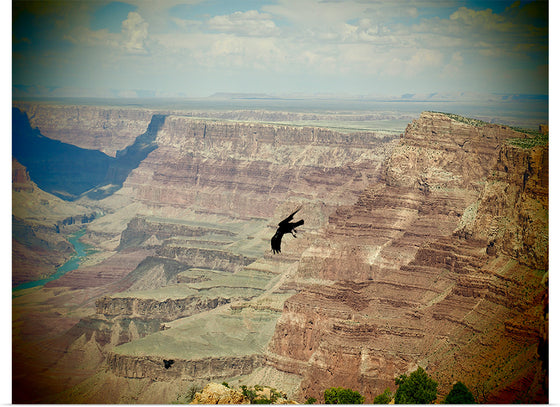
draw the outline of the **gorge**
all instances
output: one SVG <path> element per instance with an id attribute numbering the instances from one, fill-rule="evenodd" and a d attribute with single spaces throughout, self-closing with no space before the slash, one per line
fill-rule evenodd
<path id="1" fill-rule="evenodd" d="M 81 403 L 172 403 L 194 385 L 214 380 L 246 385 L 263 384 L 284 390 L 293 400 L 322 399 L 322 390 L 336 385 L 355 389 L 370 403 L 388 387 L 395 391 L 394 377 L 422 367 L 439 383 L 437 400 L 441 401 L 457 380 L 466 384 L 481 402 L 546 402 L 548 319 L 548 141 L 543 136 L 445 113 L 425 112 L 409 124 L 402 135 L 362 131 L 346 133 L 326 128 L 211 118 L 175 110 L 14 102 L 14 118 L 45 142 L 66 146 L 64 152 L 86 163 L 81 154 L 91 155 L 103 163 L 79 189 L 67 174 L 73 164 L 49 176 L 52 188 L 35 177 L 32 164 L 14 153 L 12 182 L 13 222 L 13 286 L 50 275 L 73 254 L 65 236 L 85 227 L 83 242 L 97 249 L 79 268 L 41 286 L 13 292 L 13 386 L 14 402 Z M 278 222 L 300 205 L 305 224 L 296 238 L 285 236 L 281 255 L 272 255 L 269 242 Z M 163 359 L 175 362 L 165 369 Z"/>

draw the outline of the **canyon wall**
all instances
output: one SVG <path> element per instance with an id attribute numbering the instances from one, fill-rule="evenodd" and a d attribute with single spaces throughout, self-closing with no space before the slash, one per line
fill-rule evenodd
<path id="1" fill-rule="evenodd" d="M 287 200 L 294 199 L 305 202 L 322 202 L 329 208 L 344 203 L 349 204 L 371 180 L 375 179 L 390 138 L 379 137 L 372 133 L 344 134 L 325 129 L 292 127 L 261 124 L 202 121 L 178 116 L 168 116 L 157 138 L 158 147 L 126 181 L 125 186 L 131 188 L 137 200 L 148 206 L 172 206 L 188 208 L 204 213 L 219 213 L 236 218 L 251 217 L 270 217 L 279 205 Z"/>
<path id="2" fill-rule="evenodd" d="M 378 178 L 385 153 L 394 147 L 393 136 L 379 136 L 370 132 L 350 134 L 324 129 L 193 119 L 181 113 L 88 106 L 73 107 L 42 104 L 15 103 L 28 117 L 34 132 L 83 148 L 97 148 L 119 160 L 137 147 L 150 153 L 128 175 L 121 189 L 99 188 L 99 193 L 83 195 L 70 205 L 86 209 L 85 214 L 99 214 L 90 223 L 81 224 L 79 215 L 68 214 L 51 224 L 64 237 L 68 227 L 87 226 L 83 240 L 98 250 L 77 269 L 33 292 L 23 292 L 16 303 L 21 311 L 15 321 L 23 326 L 14 339 L 17 358 L 27 355 L 18 370 L 15 387 L 18 399 L 29 401 L 83 400 L 87 393 L 99 402 L 115 402 L 104 394 L 80 387 L 84 375 L 94 376 L 98 370 L 111 373 L 100 376 L 106 385 L 115 377 L 126 379 L 119 364 L 109 364 L 109 355 L 125 355 L 125 345 L 130 344 L 147 356 L 173 348 L 178 334 L 184 342 L 180 349 L 190 349 L 201 341 L 207 341 L 206 328 L 187 335 L 177 332 L 185 329 L 178 321 L 194 319 L 215 327 L 216 316 L 223 320 L 209 349 L 214 349 L 226 341 L 236 345 L 219 356 L 227 361 L 231 355 L 239 355 L 239 363 L 254 356 L 262 368 L 262 350 L 270 339 L 284 301 L 295 291 L 279 287 L 286 274 L 293 273 L 299 257 L 337 206 L 353 202 L 366 185 Z M 300 214 L 307 221 L 298 238 L 286 237 L 282 245 L 286 254 L 279 258 L 269 254 L 270 239 L 278 222 L 302 203 Z M 48 341 L 37 340 L 37 330 L 31 326 L 39 318 L 53 322 L 53 333 Z M 30 385 L 27 372 L 37 372 L 35 382 L 52 384 L 41 387 L 44 394 L 25 391 Z M 251 349 L 239 350 L 243 346 L 234 332 L 245 326 Z M 32 360 L 26 343 L 40 344 L 43 354 Z M 26 177 L 19 166 L 14 173 L 14 187 L 21 188 Z M 222 365 L 211 362 L 214 369 L 207 377 L 223 377 L 225 373 L 215 370 Z M 191 356 L 179 354 L 175 358 L 187 362 Z M 62 389 L 71 389 L 72 396 L 69 400 Z M 157 346 L 150 345 L 153 337 L 159 337 Z M 61 350 L 65 357 L 54 363 Z M 151 132 L 155 118 L 162 118 Z M 134 359 L 134 355 L 129 355 L 117 360 Z"/>
<path id="3" fill-rule="evenodd" d="M 70 233 L 75 232 L 81 225 L 90 221 L 95 218 L 96 214 L 95 210 L 80 205 L 67 202 L 43 191 L 32 181 L 26 167 L 13 158 L 12 160 L 12 286 L 48 277 L 56 272 L 57 268 L 71 257 L 73 252 L 72 247 L 61 232 Z"/>
<path id="4" fill-rule="evenodd" d="M 151 120 L 154 113 L 154 110 L 127 107 L 122 109 L 108 106 L 62 105 L 52 103 L 14 102 L 13 106 L 27 113 L 31 126 L 40 129 L 43 135 L 51 139 L 74 145 L 85 149 L 98 150 L 110 156 L 115 156 L 117 151 L 123 149 L 134 141 L 136 137 L 144 132 Z"/>
<path id="5" fill-rule="evenodd" d="M 400 140 L 368 132 L 344 133 L 326 129 L 192 118 L 187 112 L 84 106 L 79 107 L 16 103 L 44 135 L 87 148 L 96 148 L 116 157 L 136 143 L 149 153 L 128 175 L 120 188 L 66 203 L 75 211 L 49 220 L 52 229 L 74 225 L 92 213 L 99 214 L 88 224 L 84 240 L 99 250 L 85 264 L 36 291 L 23 293 L 16 299 L 15 355 L 23 359 L 16 371 L 15 385 L 17 400 L 32 402 L 173 402 L 188 383 L 215 379 L 250 384 L 270 384 L 296 395 L 299 401 L 311 396 L 321 401 L 324 389 L 338 385 L 360 391 L 369 403 L 389 386 L 394 391 L 394 377 L 422 366 L 439 382 L 439 401 L 459 379 L 470 387 L 481 402 L 546 401 L 542 348 L 547 336 L 545 307 L 548 258 L 548 148 L 539 144 L 525 149 L 509 140 L 529 137 L 504 126 L 492 125 L 447 114 L 425 112 L 407 128 Z M 284 236 L 281 256 L 270 253 L 270 240 L 278 222 L 302 204 L 299 216 L 306 220 L 296 238 Z M 19 194 L 36 194 L 38 188 L 29 185 L 23 168 L 14 164 L 13 180 Z M 160 118 L 157 128 L 146 132 L 155 115 Z M 38 345 L 42 350 L 41 361 L 31 359 Z M 141 135 L 149 133 L 150 141 L 144 146 Z M 40 324 L 39 320 L 52 321 L 50 329 Z M 163 359 L 176 361 L 166 370 Z M 37 372 L 31 385 L 28 371 Z"/>
<path id="6" fill-rule="evenodd" d="M 544 371 L 537 351 L 538 343 L 546 337 L 544 267 L 548 258 L 546 226 L 547 219 L 548 151 L 546 145 L 525 149 L 508 144 L 507 139 L 527 137 L 502 126 L 478 124 L 473 126 L 443 114 L 423 113 L 420 118 L 409 125 L 402 141 L 387 160 L 384 183 L 367 188 L 354 206 L 339 208 L 330 218 L 324 236 L 303 253 L 298 269 L 302 292 L 287 300 L 269 348 L 268 363 L 280 371 L 301 374 L 300 398 L 320 397 L 325 387 L 344 386 L 360 391 L 369 403 L 387 387 L 395 390 L 394 377 L 422 367 L 439 382 L 439 400 L 448 393 L 454 381 L 461 381 L 478 394 L 480 401 L 546 400 Z M 335 282 L 328 286 L 314 284 L 316 278 Z M 538 242 L 535 230 L 545 231 Z M 499 182 L 501 194 L 495 192 Z"/>

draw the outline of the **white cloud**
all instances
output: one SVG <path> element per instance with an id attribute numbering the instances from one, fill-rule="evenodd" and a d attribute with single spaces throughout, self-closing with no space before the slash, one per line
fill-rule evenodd
<path id="1" fill-rule="evenodd" d="M 147 53 L 146 46 L 146 41 L 148 37 L 148 23 L 144 21 L 144 20 L 140 14 L 136 12 L 129 12 L 127 19 L 122 22 L 123 47 L 129 52 L 143 54 Z"/>
<path id="2" fill-rule="evenodd" d="M 451 57 L 450 62 L 443 67 L 442 72 L 442 77 L 447 78 L 457 78 L 458 75 L 460 75 L 463 68 L 464 63 L 464 59 L 461 52 L 454 52 Z"/>
<path id="3" fill-rule="evenodd" d="M 123 51 L 130 54 L 147 54 L 148 28 L 148 24 L 138 12 L 129 12 L 127 19 L 122 21 L 122 28 L 120 33 L 111 33 L 106 29 L 92 30 L 86 25 L 77 25 L 65 31 L 60 37 L 65 40 L 82 47 L 97 47 L 106 48 L 112 51 Z"/>
<path id="4" fill-rule="evenodd" d="M 452 78 L 463 78 L 462 84 L 472 83 L 481 87 L 479 77 L 486 77 L 489 84 L 499 72 L 547 63 L 542 56 L 547 52 L 546 29 L 533 27 L 522 5 L 512 6 L 502 13 L 459 7 L 456 1 L 444 2 L 448 15 L 441 13 L 442 0 L 394 1 L 356 0 L 334 1 L 308 0 L 279 0 L 250 11 L 223 11 L 217 2 L 195 6 L 200 0 L 129 0 L 137 7 L 122 23 L 120 33 L 90 29 L 89 17 L 96 8 L 95 2 L 78 2 L 80 8 L 69 14 L 57 9 L 56 35 L 77 46 L 48 50 L 56 53 L 57 61 L 67 61 L 77 68 L 72 70 L 76 78 L 89 72 L 101 76 L 117 76 L 115 66 L 130 70 L 124 78 L 131 83 L 135 80 L 144 85 L 140 78 L 154 78 L 153 88 L 160 90 L 157 83 L 189 83 L 189 73 L 199 73 L 200 88 L 237 76 L 269 78 L 271 88 L 262 91 L 274 91 L 280 82 L 299 81 L 306 87 L 310 77 L 319 92 L 335 87 L 343 88 L 345 82 L 356 84 L 362 79 L 372 84 L 379 83 L 388 89 L 392 87 L 439 87 L 455 83 Z M 37 59 L 43 58 L 43 65 L 53 64 L 40 49 L 35 55 Z M 180 12 L 170 13 L 171 8 L 181 3 Z M 59 69 L 48 69 L 54 77 Z M 19 37 L 33 39 L 22 32 Z M 90 55 L 86 62 L 83 55 Z"/>
<path id="5" fill-rule="evenodd" d="M 491 31 L 510 31 L 516 26 L 510 21 L 509 21 L 503 16 L 493 13 L 491 9 L 481 10 L 475 10 L 464 7 L 461 7 L 449 17 L 451 21 L 459 21 L 473 28 Z"/>
<path id="6" fill-rule="evenodd" d="M 250 10 L 246 12 L 241 12 L 239 11 L 229 15 L 222 15 L 213 17 L 207 22 L 207 27 L 212 30 L 250 36 L 269 36 L 277 34 L 279 31 L 276 25 L 269 14 L 265 13 L 260 13 L 255 10 Z"/>

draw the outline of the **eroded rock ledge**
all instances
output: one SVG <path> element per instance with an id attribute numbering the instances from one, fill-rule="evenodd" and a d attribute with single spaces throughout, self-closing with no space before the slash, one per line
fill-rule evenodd
<path id="1" fill-rule="evenodd" d="M 165 381 L 176 379 L 204 381 L 216 380 L 248 374 L 258 367 L 263 366 L 263 357 L 259 354 L 240 356 L 208 357 L 210 358 L 184 360 L 175 358 L 172 366 L 166 370 L 163 361 L 164 357 L 125 355 L 112 353 L 107 356 L 108 366 L 116 375 L 129 378 L 148 378 L 152 380 Z"/>

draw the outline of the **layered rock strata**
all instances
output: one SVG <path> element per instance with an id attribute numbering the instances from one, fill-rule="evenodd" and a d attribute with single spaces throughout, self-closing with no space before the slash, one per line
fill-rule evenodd
<path id="1" fill-rule="evenodd" d="M 183 380 L 204 380 L 204 381 L 225 379 L 231 377 L 246 375 L 250 373 L 258 367 L 262 366 L 263 359 L 261 355 L 210 357 L 197 360 L 190 359 L 184 360 L 173 359 L 174 363 L 169 369 L 165 369 L 162 357 L 157 358 L 146 356 L 139 357 L 116 354 L 110 354 L 107 358 L 107 363 L 112 372 L 118 376 L 137 379 L 140 378 L 148 378 L 152 380 L 163 381 L 167 381 L 179 378 Z"/>
<path id="2" fill-rule="evenodd" d="M 511 146 L 503 143 L 509 138 L 525 136 L 503 127 L 483 124 L 469 125 L 443 114 L 425 113 L 408 127 L 403 139 L 387 161 L 385 183 L 367 188 L 355 205 L 339 209 L 330 219 L 325 235 L 303 254 L 298 270 L 299 279 L 309 280 L 307 289 L 287 300 L 269 348 L 268 363 L 282 372 L 301 374 L 300 397 L 320 397 L 325 387 L 340 386 L 357 389 L 370 402 L 387 387 L 394 388 L 394 377 L 421 366 L 438 379 L 440 398 L 450 390 L 453 381 L 459 380 L 485 394 L 486 400 L 501 401 L 506 388 L 513 391 L 507 400 L 543 400 L 543 376 L 536 350 L 544 328 L 543 301 L 547 289 L 541 282 L 543 273 L 518 263 L 519 258 L 549 258 L 544 246 L 530 245 L 521 255 L 510 252 L 511 243 L 505 238 L 489 254 L 493 235 L 508 233 L 503 228 L 488 236 L 489 227 L 476 229 L 478 233 L 464 232 L 478 223 L 494 225 L 485 218 L 488 212 L 507 217 L 487 196 L 494 175 L 504 166 L 504 156 L 511 156 Z M 513 172 L 520 175 L 530 171 L 534 185 L 547 186 L 546 149 L 517 150 L 519 164 Z M 511 211 L 510 200 L 524 202 L 546 194 L 546 188 L 536 188 L 540 193 L 522 194 L 517 186 L 524 176 L 513 176 L 511 184 L 504 182 L 500 199 Z M 529 204 L 524 218 L 542 230 L 546 205 Z M 530 383 L 531 395 L 523 395 L 517 382 Z M 336 282 L 329 286 L 309 284 L 317 278 Z M 528 228 L 521 236 L 535 236 Z M 473 215 L 473 205 L 479 210 Z"/>
<path id="3" fill-rule="evenodd" d="M 379 138 L 374 133 L 359 133 L 348 135 L 324 129 L 302 128 L 244 123 L 227 123 L 195 120 L 178 116 L 168 116 L 156 140 L 159 146 L 127 180 L 125 186 L 130 187 L 138 200 L 149 206 L 167 205 L 194 209 L 203 213 L 220 213 L 235 217 L 271 217 L 276 207 L 290 197 L 297 197 L 301 200 L 322 202 L 330 208 L 341 203 L 351 203 L 359 193 L 376 175 L 389 139 Z"/>
<path id="4" fill-rule="evenodd" d="M 149 154 L 130 174 L 119 191 L 104 189 L 95 196 L 81 196 L 79 203 L 102 214 L 87 225 L 84 241 L 102 250 L 86 260 L 82 266 L 35 292 L 37 300 L 46 298 L 44 306 L 27 306 L 15 317 L 17 356 L 29 355 L 18 369 L 15 386 L 19 401 L 95 400 L 105 402 L 136 399 L 138 390 L 117 365 L 109 367 L 106 355 L 116 355 L 128 364 L 140 363 L 143 358 L 170 359 L 208 366 L 208 377 L 222 377 L 227 374 L 246 374 L 263 364 L 262 350 L 271 337 L 283 303 L 294 292 L 280 286 L 294 272 L 300 255 L 310 245 L 336 205 L 353 202 L 365 185 L 377 178 L 385 152 L 393 146 L 390 139 L 372 133 L 344 134 L 329 130 L 193 119 L 177 114 L 169 116 L 139 138 L 156 116 L 170 114 L 151 110 L 113 115 L 110 108 L 87 107 L 19 106 L 30 117 L 31 127 L 45 135 L 86 148 L 99 148 L 116 159 L 122 158 L 116 151 L 130 152 L 135 142 Z M 307 221 L 298 238 L 286 237 L 283 242 L 284 256 L 274 258 L 267 251 L 277 223 L 303 203 L 301 214 Z M 59 226 L 62 235 L 69 223 L 80 223 L 79 213 L 64 213 Z M 40 319 L 57 322 L 50 332 L 35 323 Z M 28 351 L 27 343 L 42 346 L 44 357 Z M 24 391 L 30 384 L 28 372 L 33 372 L 34 392 Z M 36 332 L 44 330 L 48 341 L 36 341 Z M 22 293 L 17 304 L 25 304 L 30 293 Z M 169 385 L 174 387 L 181 374 L 173 379 L 170 368 Z M 25 173 L 16 170 L 15 180 L 25 180 Z M 122 384 L 108 393 L 104 390 L 117 382 Z M 134 380 L 149 380 L 150 370 L 142 368 L 146 378 Z M 113 143 L 118 131 L 123 130 L 122 138 Z M 206 342 L 195 354 L 189 351 Z M 168 392 L 163 400 L 173 401 Z M 231 370 L 222 367 L 229 362 Z M 89 386 L 95 383 L 99 392 Z M 236 371 L 238 365 L 248 367 Z"/>
<path id="5" fill-rule="evenodd" d="M 396 143 L 372 133 L 347 134 L 321 129 L 194 119 L 177 112 L 134 111 L 114 117 L 107 108 L 55 108 L 63 117 L 61 137 L 91 147 L 112 139 L 120 128 L 124 132 L 117 148 L 103 147 L 108 154 L 127 149 L 158 113 L 168 115 L 155 132 L 154 149 L 128 176 L 121 190 L 100 201 L 82 198 L 79 203 L 100 209 L 105 215 L 88 224 L 87 240 L 112 252 L 35 292 L 46 303 L 17 318 L 16 339 L 44 335 L 19 349 L 18 357 L 39 344 L 48 357 L 35 367 L 30 357 L 23 362 L 16 379 L 19 400 L 111 402 L 124 401 L 172 402 L 188 382 L 217 379 L 262 380 L 288 383 L 301 401 L 310 395 L 320 400 L 323 390 L 336 385 L 358 389 L 370 402 L 387 387 L 394 389 L 394 377 L 422 365 L 440 384 L 440 399 L 458 379 L 475 391 L 479 401 L 524 401 L 520 395 L 525 387 L 528 401 L 543 400 L 542 343 L 548 330 L 543 304 L 548 253 L 542 252 L 547 238 L 536 233 L 546 221 L 548 204 L 545 178 L 548 152 L 503 145 L 510 137 L 527 137 L 506 127 L 473 122 L 454 116 L 427 112 L 411 124 L 394 152 L 383 162 Z M 274 256 L 267 250 L 277 222 L 300 205 L 305 224 L 298 238 L 284 237 L 282 256 Z M 33 371 L 35 386 L 52 395 L 25 398 L 26 371 Z M 44 105 L 30 121 L 57 131 Z M 57 323 L 55 335 L 32 324 L 45 315 Z M 92 118 L 79 124 L 89 126 L 81 135 L 73 133 L 86 113 Z M 142 129 L 125 134 L 136 116 Z M 18 170 L 14 175 L 18 185 L 25 183 L 25 174 Z M 25 293 L 16 303 L 27 304 Z M 175 361 L 167 370 L 164 359 Z M 512 202 L 518 212 L 508 212 Z"/>

